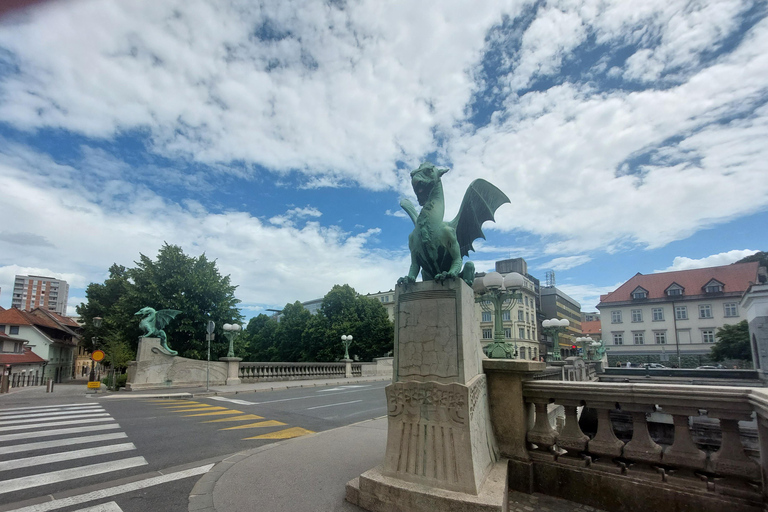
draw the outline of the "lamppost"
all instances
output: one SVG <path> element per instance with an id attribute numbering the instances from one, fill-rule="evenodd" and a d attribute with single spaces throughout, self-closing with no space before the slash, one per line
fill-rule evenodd
<path id="1" fill-rule="evenodd" d="M 95 361 L 91 357 L 91 369 L 89 377 L 89 382 L 93 382 L 97 380 L 95 373 Z M 91 320 L 93 320 L 93 324 L 95 329 L 99 329 L 101 327 L 103 318 L 99 317 L 95 317 Z M 98 341 L 98 337 L 93 335 L 92 340 L 92 352 L 96 350 Z"/>
<path id="2" fill-rule="evenodd" d="M 473 286 L 474 291 L 478 294 L 475 301 L 480 303 L 481 307 L 484 311 L 494 311 L 494 334 L 493 341 L 483 349 L 488 358 L 515 359 L 518 353 L 516 341 L 513 345 L 505 340 L 502 315 L 504 311 L 509 311 L 523 297 L 518 290 L 524 286 L 524 278 L 521 274 L 514 272 L 504 276 L 497 272 L 491 272 L 475 280 Z"/>
<path id="3" fill-rule="evenodd" d="M 553 318 L 542 321 L 542 326 L 546 335 L 553 337 L 554 345 L 552 355 L 552 360 L 558 361 L 561 360 L 559 342 L 559 334 L 567 328 L 570 323 L 568 319 L 561 319 Z"/>
<path id="4" fill-rule="evenodd" d="M 351 344 L 353 340 L 353 336 L 351 335 L 342 335 L 341 338 L 343 344 L 345 348 L 345 352 L 344 359 L 349 361 L 350 357 L 348 351 L 348 349 Z"/>
<path id="5" fill-rule="evenodd" d="M 594 345 L 594 340 L 589 336 L 584 337 L 579 337 L 575 338 L 575 341 L 580 344 L 581 344 L 582 348 L 582 355 L 583 359 L 591 360 L 593 358 L 589 355 L 591 352 L 591 350 Z"/>
<path id="6" fill-rule="evenodd" d="M 223 325 L 224 335 L 228 340 L 229 344 L 228 352 L 226 357 L 231 358 L 235 357 L 234 353 L 233 342 L 236 337 L 241 329 L 241 326 L 238 324 L 232 324 L 226 323 Z"/>

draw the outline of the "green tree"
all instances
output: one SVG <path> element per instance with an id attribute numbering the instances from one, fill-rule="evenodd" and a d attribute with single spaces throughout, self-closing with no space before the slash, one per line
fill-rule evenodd
<path id="1" fill-rule="evenodd" d="M 118 336 L 108 336 L 102 348 L 105 353 L 105 363 L 111 366 L 115 369 L 121 370 L 127 367 L 128 363 L 135 358 L 135 353 L 131 348 L 129 344 Z"/>
<path id="2" fill-rule="evenodd" d="M 748 322 L 744 320 L 736 324 L 727 324 L 722 327 L 717 329 L 716 336 L 718 340 L 711 348 L 710 358 L 716 361 L 722 361 L 728 359 L 734 359 L 750 361 L 752 359 L 749 338 Z"/>
<path id="3" fill-rule="evenodd" d="M 236 306 L 240 301 L 234 297 L 236 286 L 231 284 L 229 276 L 221 276 L 214 261 L 208 260 L 206 256 L 192 257 L 185 254 L 179 246 L 164 244 L 159 250 L 156 261 L 142 254 L 134 267 L 129 269 L 114 264 L 110 269 L 110 277 L 102 284 L 93 283 L 86 288 L 87 303 L 77 308 L 78 313 L 85 321 L 85 336 L 103 336 L 106 331 L 128 343 L 135 351 L 140 334 L 139 319 L 133 315 L 140 309 L 148 306 L 157 309 L 177 309 L 182 311 L 165 329 L 170 347 L 179 352 L 181 356 L 196 359 L 205 359 L 207 355 L 206 326 L 209 320 L 213 320 L 219 329 L 226 323 L 240 323 L 242 318 Z M 223 336 L 217 336 L 216 342 L 212 343 L 211 358 L 215 359 L 226 354 L 228 344 Z M 92 319 L 100 315 L 104 320 L 101 329 L 95 329 Z M 237 342 L 238 356 L 244 355 L 244 344 Z"/>
<path id="4" fill-rule="evenodd" d="M 763 251 L 759 251 L 754 254 L 741 259 L 734 263 L 741 263 L 758 261 L 760 265 L 764 267 L 768 267 L 768 253 Z"/>

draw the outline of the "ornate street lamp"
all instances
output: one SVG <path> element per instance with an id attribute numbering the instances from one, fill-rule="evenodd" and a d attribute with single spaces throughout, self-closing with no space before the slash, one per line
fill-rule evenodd
<path id="1" fill-rule="evenodd" d="M 587 359 L 588 360 L 592 359 L 589 354 L 590 354 L 592 349 L 594 340 L 589 336 L 584 337 L 579 337 L 575 338 L 575 341 L 580 344 L 581 344 L 582 348 L 582 355 L 583 359 Z"/>
<path id="2" fill-rule="evenodd" d="M 231 358 L 235 358 L 233 346 L 233 342 L 236 337 L 241 329 L 241 326 L 238 324 L 229 324 L 227 323 L 223 325 L 224 335 L 228 339 L 229 343 L 229 347 L 228 352 L 226 357 Z"/>
<path id="3" fill-rule="evenodd" d="M 353 340 L 353 336 L 351 335 L 342 335 L 341 338 L 343 344 L 345 348 L 345 352 L 344 359 L 349 360 L 350 358 L 348 351 L 348 349 L 351 344 Z"/>
<path id="4" fill-rule="evenodd" d="M 97 380 L 95 373 L 95 361 L 91 357 L 91 369 L 89 377 L 89 382 L 93 382 Z M 101 327 L 103 319 L 100 317 L 95 317 L 92 319 L 95 330 Z M 92 336 L 92 353 L 96 350 L 99 338 L 96 336 Z"/>
<path id="5" fill-rule="evenodd" d="M 524 286 L 524 278 L 521 274 L 514 272 L 503 276 L 497 272 L 491 272 L 475 280 L 473 286 L 474 291 L 478 294 L 475 301 L 480 303 L 481 307 L 484 311 L 494 311 L 494 336 L 493 341 L 483 349 L 488 358 L 514 359 L 518 356 L 517 344 L 513 344 L 505 340 L 502 315 L 504 311 L 510 311 L 522 296 L 519 290 Z"/>
<path id="6" fill-rule="evenodd" d="M 569 319 L 561 319 L 553 318 L 542 321 L 542 326 L 545 334 L 553 337 L 554 343 L 552 355 L 552 360 L 558 361 L 561 360 L 559 342 L 559 334 L 567 328 L 570 324 Z"/>

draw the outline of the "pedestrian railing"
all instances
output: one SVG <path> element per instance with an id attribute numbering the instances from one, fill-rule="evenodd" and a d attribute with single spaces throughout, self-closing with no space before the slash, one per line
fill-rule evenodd
<path id="1" fill-rule="evenodd" d="M 239 377 L 243 383 L 270 381 L 314 379 L 333 378 L 344 378 L 346 374 L 346 362 L 320 363 L 296 363 L 274 362 L 239 362 Z M 351 363 L 353 377 L 362 376 L 362 363 Z"/>
<path id="2" fill-rule="evenodd" d="M 585 492 L 598 492 L 588 485 L 600 480 L 601 493 L 614 493 L 624 510 L 632 510 L 633 498 L 627 493 L 631 483 L 646 482 L 656 497 L 643 496 L 643 486 L 635 487 L 642 505 L 654 510 L 673 509 L 683 503 L 695 510 L 763 510 L 763 475 L 766 469 L 765 454 L 758 447 L 768 447 L 768 392 L 762 389 L 730 387 L 582 382 L 549 382 L 545 380 L 528 380 L 523 383 L 523 398 L 533 417 L 524 439 L 532 466 L 542 466 L 532 472 L 543 480 L 558 475 L 559 481 L 580 482 Z M 703 418 L 719 427 L 719 444 L 698 445 L 691 431 L 692 422 Z M 667 416 L 668 429 L 673 431 L 671 444 L 665 444 L 649 428 L 649 417 L 663 417 Z M 614 428 L 612 410 L 631 414 L 631 437 L 622 439 Z M 757 429 L 758 439 L 757 457 L 748 456 L 742 443 L 742 432 Z M 564 421 L 555 422 L 560 428 L 554 428 L 550 414 L 553 404 L 564 408 Z M 535 490 L 552 494 L 575 491 L 568 485 L 550 486 L 546 489 L 538 489 L 533 481 Z M 596 419 L 596 426 L 590 436 L 581 429 L 587 417 Z M 576 500 L 602 508 L 607 506 L 604 497 L 599 500 Z M 667 507 L 656 508 L 653 503 L 663 494 Z"/>

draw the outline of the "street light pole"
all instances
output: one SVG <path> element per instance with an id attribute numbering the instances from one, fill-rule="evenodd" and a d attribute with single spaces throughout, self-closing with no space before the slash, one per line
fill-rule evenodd
<path id="1" fill-rule="evenodd" d="M 241 326 L 238 324 L 229 324 L 227 323 L 223 325 L 224 333 L 225 337 L 227 337 L 229 344 L 228 352 L 226 357 L 231 358 L 235 357 L 234 352 L 233 346 L 233 342 L 240 330 L 241 330 Z"/>
<path id="2" fill-rule="evenodd" d="M 561 360 L 559 341 L 559 334 L 567 328 L 570 323 L 568 319 L 563 319 L 553 318 L 542 321 L 542 326 L 545 333 L 546 334 L 553 337 L 553 345 L 552 360 L 557 361 Z"/>
<path id="3" fill-rule="evenodd" d="M 524 286 L 524 279 L 521 274 L 514 272 L 503 276 L 497 272 L 490 272 L 484 276 L 476 279 L 473 287 L 478 296 L 475 301 L 480 303 L 482 309 L 488 311 L 493 307 L 494 317 L 494 335 L 493 342 L 485 347 L 484 351 L 489 358 L 515 359 L 518 354 L 517 343 L 513 345 L 505 340 L 503 324 L 503 311 L 510 311 L 522 296 L 518 290 Z"/>
<path id="4" fill-rule="evenodd" d="M 342 335 L 341 338 L 343 344 L 345 348 L 345 352 L 344 359 L 349 361 L 350 357 L 348 351 L 349 347 L 351 344 L 353 340 L 353 336 L 351 335 Z"/>

